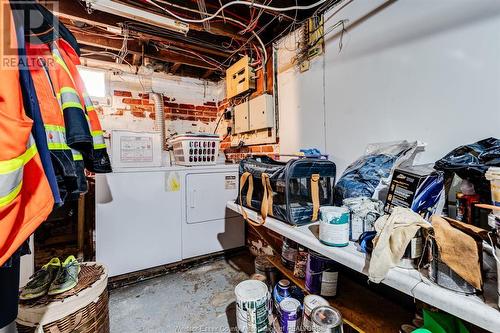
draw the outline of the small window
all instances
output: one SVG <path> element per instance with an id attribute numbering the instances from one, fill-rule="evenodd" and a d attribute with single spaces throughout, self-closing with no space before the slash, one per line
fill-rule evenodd
<path id="1" fill-rule="evenodd" d="M 97 98 L 101 98 L 106 97 L 106 75 L 105 71 L 97 70 L 81 67 L 78 70 L 83 81 L 85 85 L 87 93 L 91 97 Z"/>

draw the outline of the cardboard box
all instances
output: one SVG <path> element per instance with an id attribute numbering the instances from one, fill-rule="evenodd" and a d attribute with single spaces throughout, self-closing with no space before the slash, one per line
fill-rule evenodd
<path id="1" fill-rule="evenodd" d="M 420 165 L 397 168 L 394 172 L 389 189 L 384 208 L 385 213 L 391 213 L 394 207 L 403 207 L 411 209 L 418 195 L 424 191 L 433 191 L 431 194 L 437 204 L 444 195 L 444 183 L 442 180 L 443 176 L 441 172 L 437 171 L 433 168 L 433 164 Z M 429 207 L 421 210 L 412 208 L 426 219 L 430 214 L 435 212 L 435 207 L 430 207 L 432 211 L 429 211 Z M 430 188 L 422 188 L 422 185 L 435 184 Z"/>

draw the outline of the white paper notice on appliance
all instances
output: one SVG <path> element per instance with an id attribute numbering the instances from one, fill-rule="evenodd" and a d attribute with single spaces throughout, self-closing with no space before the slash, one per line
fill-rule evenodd
<path id="1" fill-rule="evenodd" d="M 115 130 L 111 134 L 112 157 L 113 167 L 144 167 L 161 166 L 161 140 L 158 132 L 139 132 Z"/>
<path id="2" fill-rule="evenodd" d="M 236 188 L 237 181 L 236 176 L 225 176 L 225 189 L 228 190 L 236 189 L 237 187 Z"/>
<path id="3" fill-rule="evenodd" d="M 153 141 L 151 137 L 125 136 L 120 137 L 120 160 L 123 162 L 153 162 Z"/>

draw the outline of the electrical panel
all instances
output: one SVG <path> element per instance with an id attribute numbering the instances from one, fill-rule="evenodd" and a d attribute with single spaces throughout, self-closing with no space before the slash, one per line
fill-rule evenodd
<path id="1" fill-rule="evenodd" d="M 255 81 L 253 69 L 250 66 L 250 59 L 248 56 L 244 56 L 234 64 L 226 70 L 226 97 L 229 98 L 236 96 L 249 91 L 255 89 Z"/>
<path id="2" fill-rule="evenodd" d="M 248 102 L 244 102 L 234 107 L 234 133 L 237 134 L 241 133 L 248 132 L 250 128 L 249 127 L 250 122 L 249 121 L 249 104 Z"/>
<path id="3" fill-rule="evenodd" d="M 275 119 L 274 116 L 274 100 L 272 95 L 268 94 L 263 94 L 249 101 L 246 101 L 234 107 L 234 133 L 237 134 L 269 128 L 273 128 Z"/>
<path id="4" fill-rule="evenodd" d="M 272 95 L 268 94 L 263 94 L 249 101 L 249 118 L 250 122 L 249 127 L 250 130 L 256 130 L 274 127 L 274 100 Z"/>

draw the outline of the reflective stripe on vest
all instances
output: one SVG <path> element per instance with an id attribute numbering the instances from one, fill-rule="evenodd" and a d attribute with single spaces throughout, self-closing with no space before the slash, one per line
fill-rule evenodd
<path id="1" fill-rule="evenodd" d="M 58 49 L 54 47 L 52 47 L 52 55 L 54 59 L 64 70 L 69 76 L 71 78 L 72 78 L 71 74 Z"/>
<path id="2" fill-rule="evenodd" d="M 27 150 L 21 155 L 13 159 L 4 161 L 0 161 L 0 207 L 10 204 L 17 196 L 20 192 L 22 187 L 23 173 L 24 166 L 37 154 L 37 150 L 35 142 L 31 134 L 27 144 Z"/>
<path id="3" fill-rule="evenodd" d="M 94 130 L 91 132 L 93 139 L 94 150 L 95 149 L 105 149 L 106 147 L 104 138 L 102 130 Z M 93 103 L 89 96 L 84 92 L 83 95 L 85 105 L 87 113 L 88 112 L 95 112 L 94 108 Z"/>
<path id="4" fill-rule="evenodd" d="M 102 130 L 98 130 L 96 131 L 92 131 L 93 145 L 95 150 L 96 149 L 101 149 L 106 148 L 105 142 Z"/>
<path id="5" fill-rule="evenodd" d="M 84 109 L 77 91 L 75 89 L 68 87 L 62 87 L 57 95 L 60 104 L 63 111 L 67 108 L 73 107 L 81 109 L 83 111 Z"/>
<path id="6" fill-rule="evenodd" d="M 73 160 L 74 161 L 81 161 L 83 160 L 83 156 L 79 151 L 72 149 L 71 149 Z"/>
<path id="7" fill-rule="evenodd" d="M 86 108 L 87 111 L 94 111 L 94 106 L 92 101 L 88 95 L 84 92 L 83 95 L 84 101 Z"/>
<path id="8" fill-rule="evenodd" d="M 45 128 L 48 146 L 49 150 L 67 150 L 71 148 L 66 144 L 65 129 L 63 126 L 55 125 L 51 125 L 45 124 Z"/>

